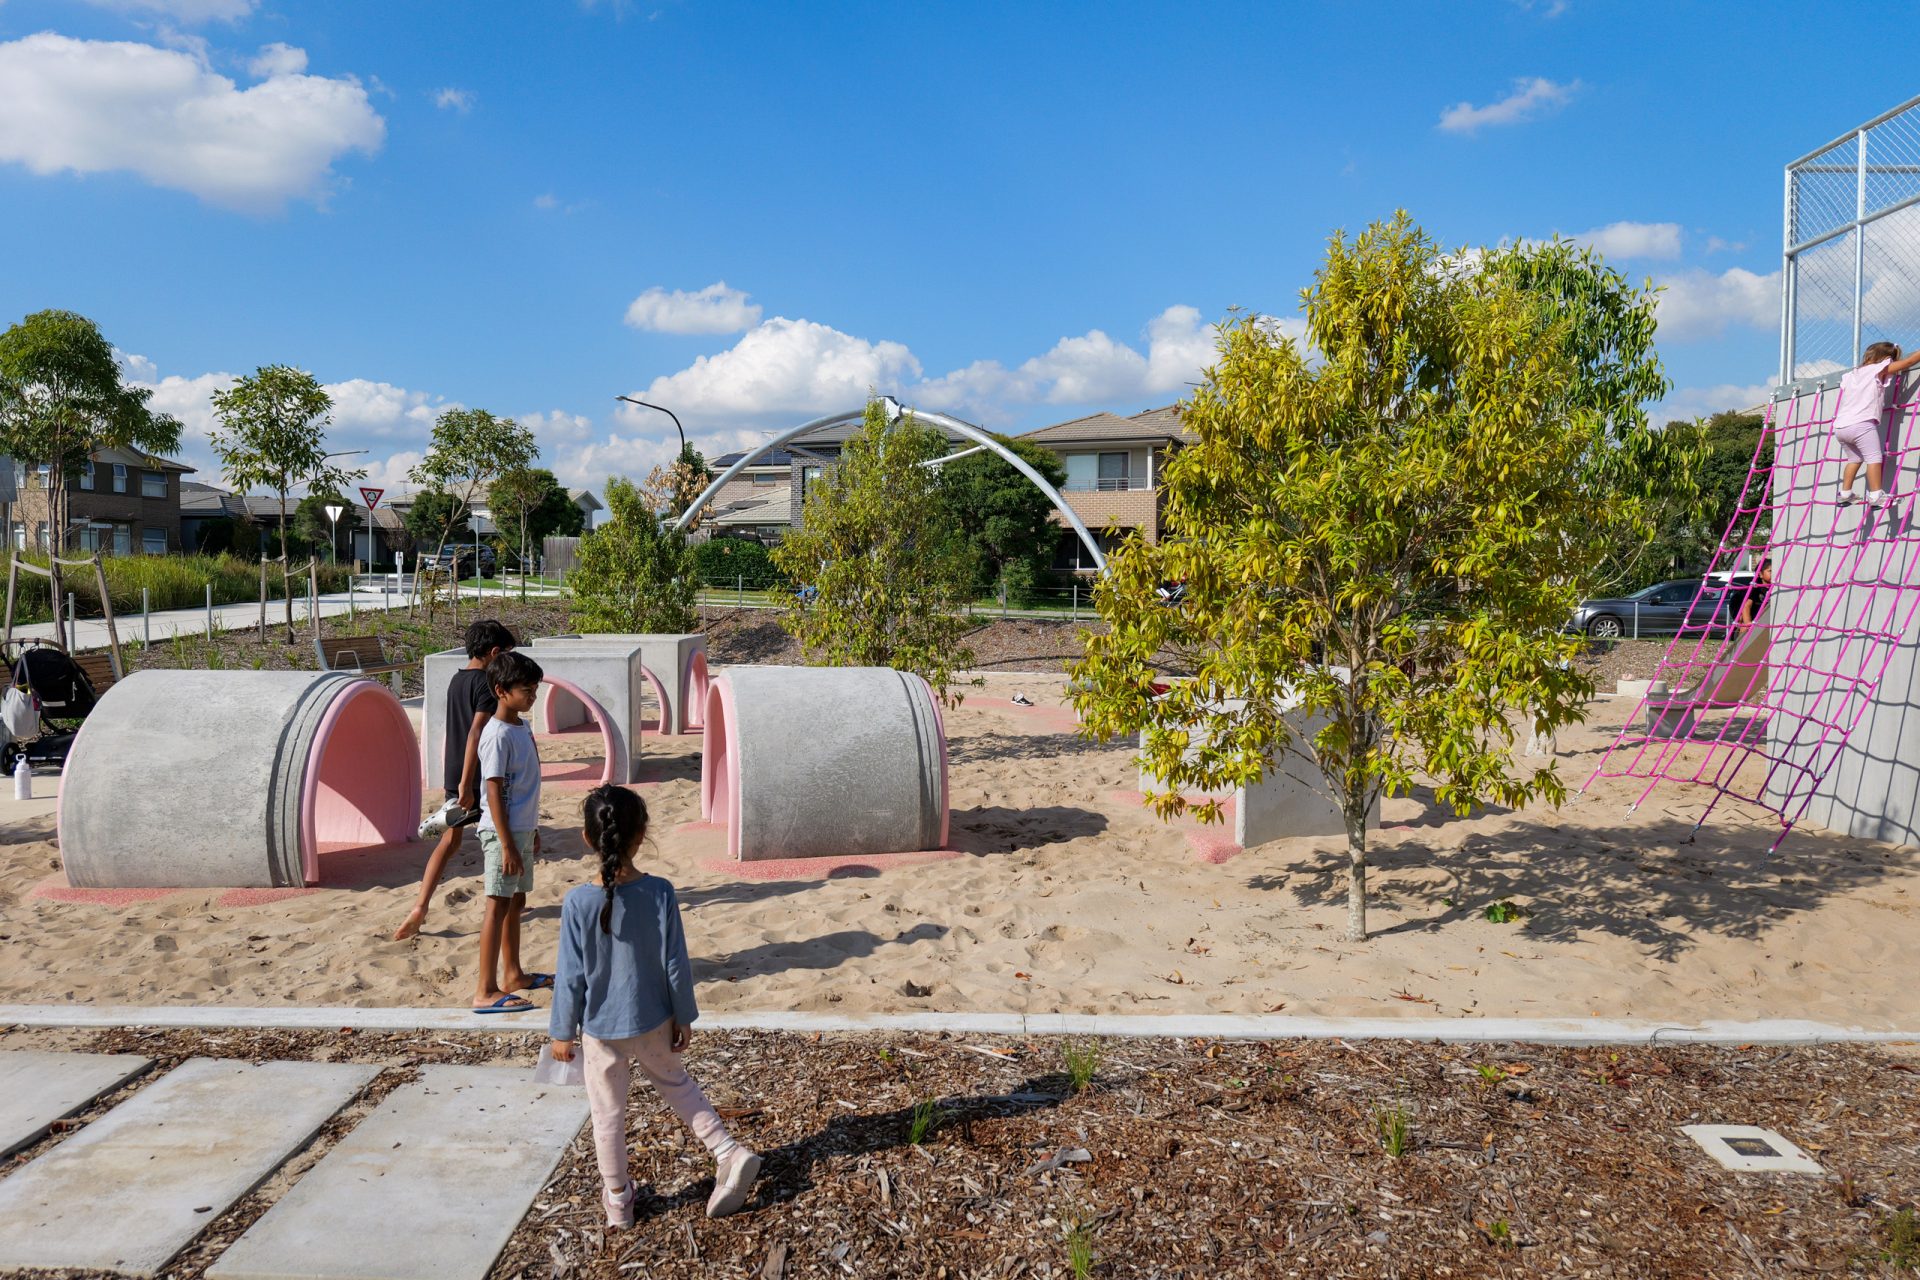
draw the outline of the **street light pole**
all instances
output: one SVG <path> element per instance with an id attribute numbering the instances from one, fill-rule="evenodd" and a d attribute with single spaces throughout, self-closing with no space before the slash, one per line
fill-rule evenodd
<path id="1" fill-rule="evenodd" d="M 683 428 L 677 416 L 670 410 L 664 407 L 623 395 L 618 395 L 616 400 L 666 413 L 673 421 L 681 443 L 681 454 L 685 453 L 687 444 Z"/>

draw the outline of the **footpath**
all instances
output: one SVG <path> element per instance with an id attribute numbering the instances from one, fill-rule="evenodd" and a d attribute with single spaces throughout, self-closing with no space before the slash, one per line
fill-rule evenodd
<path id="1" fill-rule="evenodd" d="M 231 604 L 116 615 L 115 624 L 121 642 L 163 643 L 179 636 L 248 630 L 258 626 L 261 608 L 256 600 Z M 314 612 L 324 618 L 360 611 L 378 611 L 405 606 L 411 579 L 388 576 L 362 576 L 352 590 L 321 594 L 315 607 L 305 598 L 294 599 L 293 610 L 296 628 L 306 626 Z M 105 648 L 109 640 L 104 618 L 82 618 L 71 622 L 71 648 L 76 651 Z M 15 625 L 15 639 L 55 640 L 53 623 Z M 482 598 L 519 597 L 519 584 L 503 580 L 484 589 Z M 285 620 L 285 606 L 280 600 L 267 603 L 268 627 Z M 554 587 L 528 587 L 528 598 L 560 594 Z M 463 588 L 463 603 L 473 600 L 475 594 Z"/>

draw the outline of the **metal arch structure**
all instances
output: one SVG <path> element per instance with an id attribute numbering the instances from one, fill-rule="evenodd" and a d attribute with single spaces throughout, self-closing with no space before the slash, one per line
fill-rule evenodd
<path id="1" fill-rule="evenodd" d="M 1001 457 L 1046 495 L 1086 548 L 1098 572 L 1105 573 L 1106 560 L 1093 536 L 1057 490 L 1027 462 L 980 428 L 940 413 L 905 409 L 888 400 L 891 417 L 901 412 L 912 412 L 919 421 L 950 429 Z M 674 529 L 684 532 L 695 516 L 707 506 L 721 489 L 762 455 L 811 432 L 863 419 L 865 407 L 810 420 L 780 433 L 749 450 L 704 489 L 675 522 Z"/>

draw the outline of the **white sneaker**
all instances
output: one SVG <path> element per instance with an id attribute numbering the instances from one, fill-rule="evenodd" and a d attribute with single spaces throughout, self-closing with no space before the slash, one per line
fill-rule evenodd
<path id="1" fill-rule="evenodd" d="M 602 1195 L 608 1228 L 612 1230 L 625 1230 L 634 1226 L 637 1195 L 637 1187 L 630 1179 L 623 1197 L 614 1197 L 603 1188 Z"/>
<path id="2" fill-rule="evenodd" d="M 707 1217 L 711 1219 L 723 1217 L 738 1211 L 745 1203 L 761 1169 L 763 1157 L 744 1147 L 740 1147 L 716 1170 L 716 1185 L 707 1205 Z"/>
<path id="3" fill-rule="evenodd" d="M 442 808 L 429 815 L 420 825 L 417 831 L 417 839 L 424 840 L 436 838 L 450 828 L 464 821 L 470 816 L 468 811 L 459 804 L 457 798 L 445 802 Z"/>
<path id="4" fill-rule="evenodd" d="M 1844 507 L 1860 500 L 1859 496 L 1849 488 L 1841 488 L 1836 491 L 1836 502 L 1838 506 Z"/>
<path id="5" fill-rule="evenodd" d="M 1886 490 L 1870 490 L 1866 496 L 1865 502 L 1871 507 L 1877 508 L 1887 506 L 1890 501 L 1890 496 Z"/>

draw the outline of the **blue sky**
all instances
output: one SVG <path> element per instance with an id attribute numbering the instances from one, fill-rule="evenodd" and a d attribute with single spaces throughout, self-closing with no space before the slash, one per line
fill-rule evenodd
<path id="1" fill-rule="evenodd" d="M 1677 389 L 1667 408 L 1689 414 L 1755 401 L 1776 372 L 1781 165 L 1911 94 L 1897 74 L 1787 78 L 1779 69 L 1787 34 L 1828 30 L 1830 10 L 1809 5 L 1610 4 L 1592 0 L 1266 6 L 526 3 L 287 4 L 268 0 L 0 0 L 0 323 L 48 306 L 89 314 L 188 429 L 185 455 L 206 464 L 207 395 L 235 374 L 275 361 L 308 367 L 335 391 L 337 448 L 368 447 L 375 480 L 399 481 L 439 408 L 460 402 L 530 419 L 561 477 L 596 487 L 608 472 L 640 475 L 670 451 L 667 419 L 614 405 L 619 392 L 665 401 L 711 454 L 816 413 L 855 406 L 868 385 L 1008 431 L 1173 401 L 1206 360 L 1209 325 L 1235 307 L 1290 316 L 1330 234 L 1406 208 L 1441 240 L 1461 244 L 1587 233 L 1624 269 L 1668 283 L 1660 346 Z"/>

